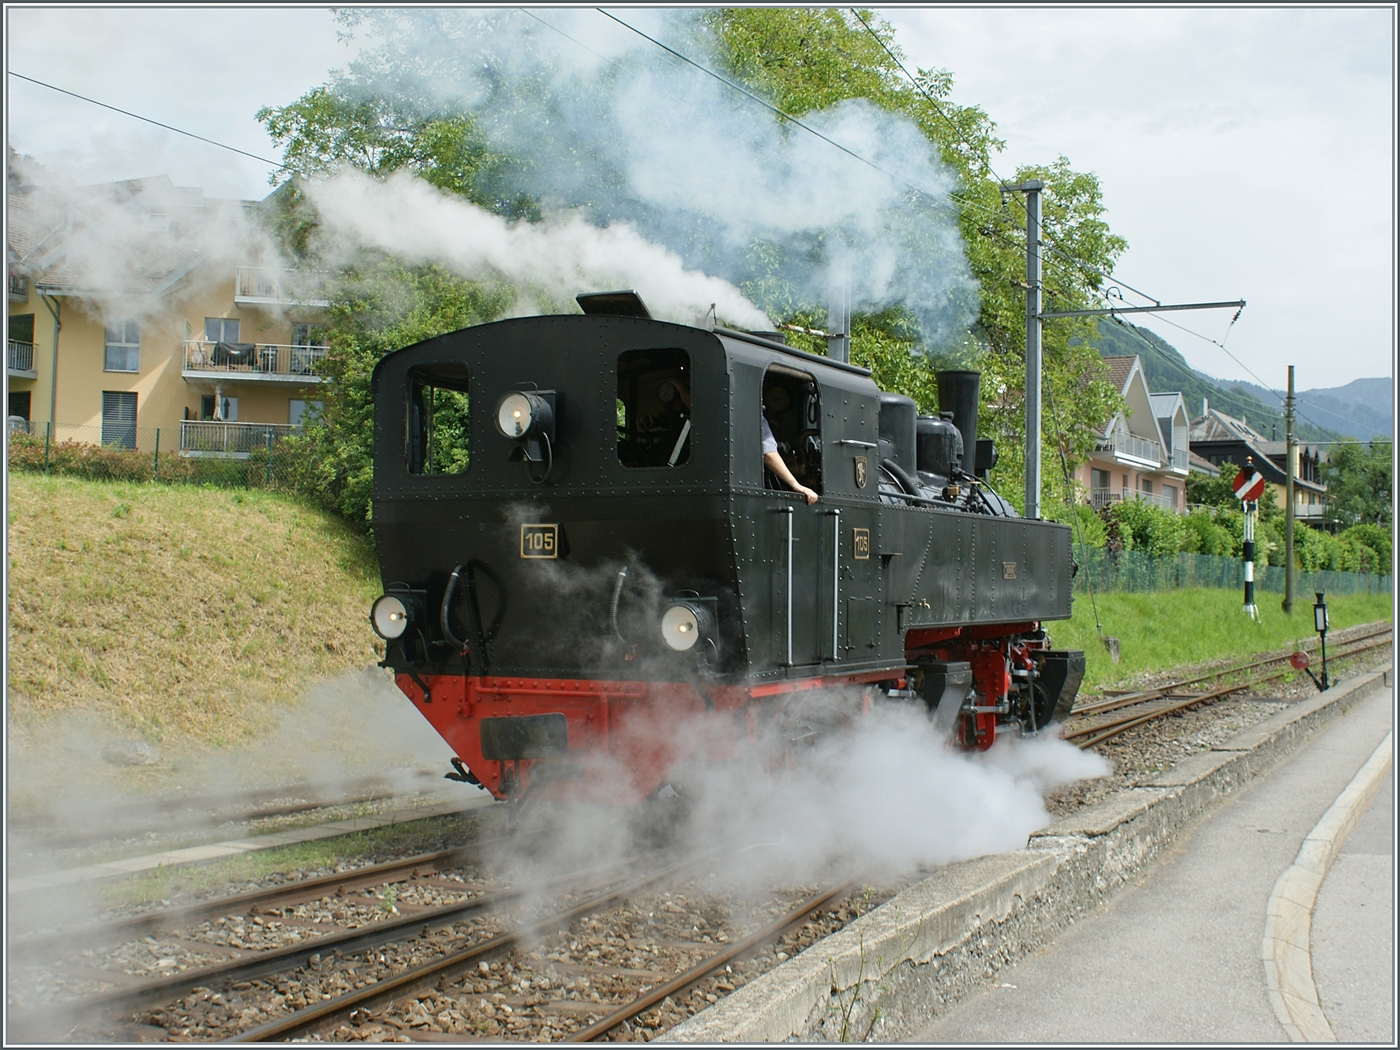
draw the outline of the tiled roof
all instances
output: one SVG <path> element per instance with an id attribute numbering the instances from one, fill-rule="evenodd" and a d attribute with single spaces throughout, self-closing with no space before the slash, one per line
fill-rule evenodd
<path id="1" fill-rule="evenodd" d="M 1109 370 L 1108 380 L 1120 393 L 1124 392 L 1129 377 L 1136 357 L 1131 355 L 1107 357 L 1103 359 Z"/>

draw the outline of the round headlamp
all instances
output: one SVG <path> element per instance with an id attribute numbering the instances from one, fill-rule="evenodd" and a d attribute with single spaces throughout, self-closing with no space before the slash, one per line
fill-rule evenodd
<path id="1" fill-rule="evenodd" d="M 507 438 L 520 439 L 547 429 L 552 421 L 552 412 L 548 402 L 537 394 L 525 391 L 514 391 L 504 396 L 498 404 L 496 415 L 496 424 L 500 433 Z"/>
<path id="2" fill-rule="evenodd" d="M 664 611 L 661 623 L 661 633 L 666 644 L 674 651 L 683 652 L 692 649 L 701 638 L 710 636 L 713 628 L 712 612 L 703 604 L 690 602 L 675 602 Z"/>
<path id="3" fill-rule="evenodd" d="M 370 613 L 370 621 L 375 632 L 384 640 L 395 640 L 402 636 L 408 627 L 409 615 L 407 607 L 401 599 L 393 595 L 384 594 L 373 603 Z"/>

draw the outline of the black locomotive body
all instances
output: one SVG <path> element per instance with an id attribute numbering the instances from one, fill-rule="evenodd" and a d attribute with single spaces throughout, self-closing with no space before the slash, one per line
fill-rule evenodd
<path id="1" fill-rule="evenodd" d="M 964 447 L 975 448 L 976 374 L 947 374 L 945 398 L 959 403 L 951 418 L 916 418 L 912 400 L 879 392 L 866 370 L 789 348 L 772 338 L 605 313 L 506 320 L 444 335 L 387 355 L 375 370 L 373 526 L 385 590 L 371 614 L 398 683 L 458 755 L 458 775 L 505 798 L 537 793 L 622 801 L 641 799 L 664 787 L 682 765 L 759 755 L 769 762 L 814 735 L 813 688 L 841 698 L 855 718 L 877 697 L 949 712 L 964 747 L 989 747 L 1000 724 L 1035 731 L 1068 712 L 1084 668 L 1082 653 L 1050 649 L 1040 623 L 1070 616 L 1071 549 L 1067 527 L 1019 518 L 962 464 Z M 762 463 L 760 412 L 794 477 L 820 494 L 815 504 L 778 484 Z"/>

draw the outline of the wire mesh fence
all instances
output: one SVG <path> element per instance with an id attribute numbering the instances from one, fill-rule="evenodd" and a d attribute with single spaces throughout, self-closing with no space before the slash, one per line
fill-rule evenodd
<path id="1" fill-rule="evenodd" d="M 283 425 L 187 421 L 173 428 L 138 427 L 130 423 L 105 423 L 101 425 L 35 424 L 23 427 L 11 422 L 7 441 L 9 470 L 75 476 L 92 480 L 155 481 L 257 488 L 292 487 L 301 456 L 287 439 L 299 429 Z"/>
<path id="2" fill-rule="evenodd" d="M 1148 592 L 1189 588 L 1239 589 L 1243 594 L 1244 568 L 1242 559 L 1182 552 L 1172 556 L 1153 556 L 1141 551 L 1110 552 L 1105 548 L 1076 546 L 1074 554 L 1079 567 L 1074 583 L 1074 593 L 1081 594 L 1092 590 L 1096 593 Z M 1392 575 L 1323 570 L 1307 571 L 1295 570 L 1295 593 L 1302 594 L 1318 591 L 1340 594 L 1391 593 Z M 1285 590 L 1285 570 L 1283 566 L 1264 566 L 1256 564 L 1254 568 L 1255 591 L 1281 593 Z"/>

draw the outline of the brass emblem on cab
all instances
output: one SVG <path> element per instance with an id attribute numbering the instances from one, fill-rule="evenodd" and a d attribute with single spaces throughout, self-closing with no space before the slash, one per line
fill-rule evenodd
<path id="1" fill-rule="evenodd" d="M 870 532 L 868 528 L 853 528 L 853 560 L 868 560 L 870 556 Z"/>
<path id="2" fill-rule="evenodd" d="M 1002 563 L 1003 575 L 1003 579 L 1008 580 L 1013 580 L 1017 578 L 1016 573 L 1017 563 L 1013 561 Z"/>
<path id="3" fill-rule="evenodd" d="M 520 535 L 520 558 L 525 559 L 558 559 L 558 524 L 522 524 Z"/>
<path id="4" fill-rule="evenodd" d="M 854 460 L 855 483 L 858 488 L 864 489 L 867 485 L 868 481 L 867 462 L 867 457 L 861 456 L 856 456 Z"/>

